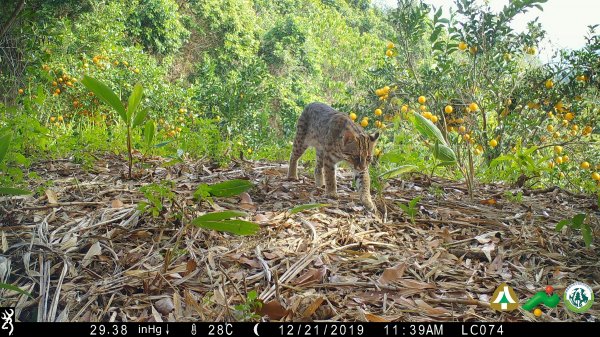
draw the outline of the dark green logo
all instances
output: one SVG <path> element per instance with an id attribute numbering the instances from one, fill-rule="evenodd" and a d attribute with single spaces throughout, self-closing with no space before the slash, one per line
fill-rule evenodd
<path id="1" fill-rule="evenodd" d="M 592 306 L 594 299 L 594 294 L 591 288 L 587 284 L 580 282 L 575 282 L 567 287 L 564 293 L 564 301 L 567 308 L 572 311 L 576 313 L 582 313 L 588 310 Z"/>

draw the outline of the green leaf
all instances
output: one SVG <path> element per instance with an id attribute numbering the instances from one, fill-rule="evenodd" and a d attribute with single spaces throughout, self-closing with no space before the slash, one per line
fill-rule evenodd
<path id="1" fill-rule="evenodd" d="M 32 295 L 28 292 L 18 287 L 13 285 L 0 282 L 0 287 L 1 289 L 5 289 L 12 290 L 25 295 L 29 297 L 32 297 Z"/>
<path id="2" fill-rule="evenodd" d="M 572 220 L 573 226 L 575 228 L 580 228 L 583 223 L 585 219 L 586 215 L 585 213 L 582 213 L 575 215 Z"/>
<path id="3" fill-rule="evenodd" d="M 425 137 L 433 141 L 437 141 L 443 145 L 447 145 L 445 140 L 440 130 L 429 120 L 419 114 L 414 114 L 413 123 L 418 132 L 422 134 Z"/>
<path id="4" fill-rule="evenodd" d="M 148 113 L 148 109 L 141 109 L 135 116 L 132 125 L 134 127 L 136 127 L 142 124 Z"/>
<path id="5" fill-rule="evenodd" d="M 140 103 L 143 96 L 143 88 L 141 84 L 137 83 L 134 88 L 130 96 L 128 101 L 127 112 L 127 121 L 129 122 L 137 109 Z M 143 116 L 142 118 L 137 125 L 140 125 L 143 120 Z M 139 118 L 136 114 L 136 120 Z M 136 126 L 134 120 L 134 126 Z M 145 113 L 144 116 L 145 118 Z"/>
<path id="6" fill-rule="evenodd" d="M 591 244 L 593 239 L 592 236 L 592 231 L 589 225 L 585 224 L 581 229 L 583 237 L 586 247 L 589 247 Z"/>
<path id="7" fill-rule="evenodd" d="M 237 217 L 247 216 L 247 213 L 240 211 L 232 210 L 229 210 L 225 211 L 208 213 L 197 218 L 193 221 L 199 220 L 197 221 L 217 221 L 234 218 Z"/>
<path id="8" fill-rule="evenodd" d="M 0 187 L 0 196 L 14 196 L 31 194 L 31 192 L 26 190 L 21 189 L 4 187 Z"/>
<path id="9" fill-rule="evenodd" d="M 387 171 L 377 176 L 381 179 L 390 179 L 404 173 L 415 171 L 418 167 L 414 165 L 403 165 L 396 167 Z"/>
<path id="10" fill-rule="evenodd" d="M 235 196 L 240 194 L 248 190 L 254 186 L 249 180 L 234 179 L 234 180 L 225 181 L 217 184 L 209 185 L 209 192 L 212 196 L 219 197 L 224 197 Z"/>
<path id="11" fill-rule="evenodd" d="M 513 156 L 515 155 L 509 154 L 511 155 L 502 155 L 494 159 L 490 162 L 490 167 L 495 167 L 501 163 L 499 162 L 508 161 L 517 161 L 517 157 Z"/>
<path id="12" fill-rule="evenodd" d="M 406 205 L 401 203 L 398 203 L 398 205 L 403 211 L 404 212 L 408 214 L 409 212 L 409 206 Z"/>
<path id="13" fill-rule="evenodd" d="M 259 231 L 260 228 L 258 224 L 242 220 L 237 220 L 232 220 L 213 221 L 203 222 L 195 222 L 194 225 L 202 228 L 209 229 L 241 235 L 252 235 Z"/>
<path id="14" fill-rule="evenodd" d="M 564 226 L 569 224 L 571 223 L 571 219 L 565 219 L 563 220 L 562 220 L 558 223 L 557 224 L 555 228 L 556 231 L 561 231 Z"/>
<path id="15" fill-rule="evenodd" d="M 104 102 L 112 107 L 127 124 L 129 124 L 127 117 L 127 113 L 124 107 L 119 98 L 108 86 L 101 82 L 91 77 L 84 75 L 82 82 L 85 86 Z"/>
<path id="16" fill-rule="evenodd" d="M 159 143 L 154 146 L 156 148 L 160 148 L 165 146 L 171 143 L 173 141 L 167 141 Z"/>
<path id="17" fill-rule="evenodd" d="M 155 132 L 155 127 L 154 122 L 150 120 L 145 125 L 144 134 L 145 142 L 148 147 L 151 145 L 154 138 Z"/>
<path id="18" fill-rule="evenodd" d="M 311 209 L 325 207 L 330 205 L 328 204 L 318 203 L 315 203 L 311 204 L 306 204 L 300 205 L 293 207 L 290 211 L 291 214 L 295 214 L 301 212 L 305 210 Z"/>
<path id="19" fill-rule="evenodd" d="M 419 197 L 416 197 L 409 202 L 408 204 L 410 208 L 414 208 L 416 205 L 421 199 L 420 195 Z"/>
<path id="20" fill-rule="evenodd" d="M 7 134 L 0 136 L 0 163 L 2 162 L 6 155 L 8 151 L 8 148 L 11 140 L 11 136 L 10 134 Z"/>
<path id="21" fill-rule="evenodd" d="M 457 161 L 455 153 L 451 148 L 445 145 L 439 144 L 435 147 L 435 148 L 433 153 L 435 157 L 441 161 L 441 165 L 451 165 L 455 163 Z"/>
<path id="22" fill-rule="evenodd" d="M 230 211 L 217 212 L 206 214 L 197 218 L 192 221 L 192 224 L 202 228 L 220 231 L 228 232 L 239 235 L 251 235 L 256 233 L 260 229 L 259 225 L 248 221 L 240 220 L 230 218 L 247 215 L 243 212 L 230 210 Z"/>

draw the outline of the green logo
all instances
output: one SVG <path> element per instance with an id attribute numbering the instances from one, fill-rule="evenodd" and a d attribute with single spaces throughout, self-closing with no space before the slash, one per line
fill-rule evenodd
<path id="1" fill-rule="evenodd" d="M 555 308 L 559 304 L 560 300 L 559 296 L 553 292 L 554 290 L 552 286 L 547 286 L 545 291 L 540 291 L 535 294 L 521 307 L 528 311 L 534 310 L 537 306 L 542 304 L 550 308 Z M 540 313 L 541 316 L 541 310 Z"/>
<path id="2" fill-rule="evenodd" d="M 580 282 L 575 282 L 567 287 L 564 293 L 564 301 L 568 309 L 576 313 L 582 313 L 588 310 L 592 306 L 594 299 L 594 294 L 590 286 L 584 283 Z"/>

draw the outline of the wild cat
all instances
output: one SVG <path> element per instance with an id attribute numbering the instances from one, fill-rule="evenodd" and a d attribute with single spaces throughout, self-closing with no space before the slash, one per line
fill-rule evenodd
<path id="1" fill-rule="evenodd" d="M 317 187 L 325 186 L 326 194 L 337 199 L 336 176 L 335 172 L 336 164 L 343 160 L 347 161 L 354 170 L 361 201 L 368 210 L 375 210 L 370 193 L 370 178 L 368 169 L 371 162 L 374 148 L 380 133 L 367 134 L 361 127 L 356 124 L 346 115 L 322 103 L 315 102 L 306 106 L 297 123 L 297 130 L 289 165 L 288 179 L 298 180 L 297 168 L 298 160 L 309 146 L 315 147 L 317 156 L 315 172 L 315 179 Z"/>

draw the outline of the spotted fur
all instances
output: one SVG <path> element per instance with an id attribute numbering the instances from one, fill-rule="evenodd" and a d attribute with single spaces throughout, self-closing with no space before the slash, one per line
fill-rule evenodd
<path id="1" fill-rule="evenodd" d="M 337 193 L 335 169 L 337 163 L 343 160 L 347 161 L 354 170 L 361 201 L 370 211 L 375 208 L 370 195 L 370 178 L 368 169 L 371 162 L 373 150 L 380 133 L 368 134 L 345 114 L 339 112 L 323 103 L 311 103 L 304 110 L 297 123 L 297 130 L 289 165 L 288 178 L 298 180 L 297 165 L 299 159 L 308 147 L 315 147 L 317 156 L 315 171 L 315 180 L 317 187 L 325 186 L 325 190 L 328 195 L 335 198 Z"/>

